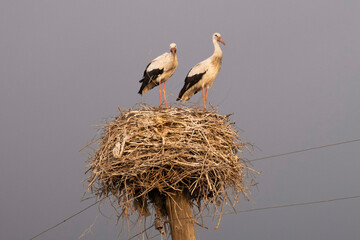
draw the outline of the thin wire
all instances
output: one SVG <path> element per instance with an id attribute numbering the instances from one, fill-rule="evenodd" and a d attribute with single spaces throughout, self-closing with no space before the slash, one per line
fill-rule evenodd
<path id="1" fill-rule="evenodd" d="M 298 153 L 314 150 L 324 148 L 331 147 L 344 144 L 360 141 L 360 139 L 355 139 L 353 140 L 345 141 L 331 144 L 314 147 L 304 149 L 300 150 L 283 153 L 269 156 L 267 156 L 260 158 L 249 160 L 248 161 L 248 162 L 252 162 L 266 159 L 278 157 Z"/>
<path id="2" fill-rule="evenodd" d="M 305 205 L 309 205 L 323 203 L 338 201 L 352 199 L 360 198 L 360 195 L 355 195 L 357 196 L 353 196 L 338 198 L 330 199 L 326 200 L 322 200 L 306 202 L 289 204 L 281 205 L 269 206 L 267 207 L 255 208 L 244 210 L 237 211 L 236 213 L 232 212 L 223 213 L 222 215 L 230 215 L 238 213 L 242 213 L 249 212 L 264 210 L 271 209 L 275 209 L 289 207 L 300 206 Z M 207 216 L 202 216 L 205 217 L 209 217 L 220 216 L 220 214 L 213 214 L 215 215 Z M 184 218 L 178 218 L 183 220 L 188 219 L 192 219 L 192 217 L 188 217 Z"/>
<path id="3" fill-rule="evenodd" d="M 357 196 L 353 196 L 338 198 L 330 199 L 326 200 L 322 200 L 306 202 L 289 204 L 282 205 L 278 205 L 265 207 L 259 208 L 255 208 L 244 210 L 237 211 L 237 213 L 241 213 L 257 211 L 272 209 L 276 209 L 281 208 L 298 206 L 309 205 L 332 202 L 344 200 L 360 198 L 360 195 L 355 195 Z M 153 226 L 154 224 L 148 228 L 144 230 L 140 233 L 135 235 L 131 238 L 127 239 L 130 240 L 137 236 L 141 234 Z M 180 220 L 193 219 L 193 217 L 188 217 L 184 218 L 176 218 L 176 220 Z M 221 215 L 230 215 L 235 214 L 234 212 L 228 212 Z M 205 217 L 209 217 L 220 216 L 220 214 L 215 214 L 211 216 L 203 216 Z M 167 220 L 170 221 L 171 219 Z"/>
<path id="4" fill-rule="evenodd" d="M 152 224 L 152 225 L 148 227 L 139 233 L 129 238 L 128 240 L 130 240 L 142 234 L 148 230 L 156 224 Z"/>
<path id="5" fill-rule="evenodd" d="M 360 198 L 360 195 L 356 196 L 337 198 L 327 200 L 323 200 L 313 201 L 309 202 L 297 203 L 282 205 L 269 206 L 269 207 L 256 208 L 244 210 L 237 211 L 238 213 L 243 212 L 249 212 L 263 210 L 269 209 L 273 209 L 289 207 L 297 206 L 308 205 L 316 204 L 330 202 L 338 201 L 352 199 Z M 225 213 L 224 215 L 226 215 Z"/>
<path id="6" fill-rule="evenodd" d="M 29 239 L 32 240 L 49 231 L 55 228 L 69 220 L 74 217 L 85 211 L 95 205 L 101 201 L 102 200 L 99 200 L 94 203 L 88 206 L 74 214 L 60 222 L 53 226 L 43 231 L 35 236 Z"/>
<path id="7" fill-rule="evenodd" d="M 297 206 L 308 205 L 323 203 L 338 201 L 352 199 L 360 198 L 360 194 L 355 196 L 337 198 L 325 200 L 321 200 L 308 202 L 279 205 L 271 206 L 267 207 L 257 208 L 250 209 L 237 211 L 237 213 L 251 212 L 256 211 L 271 209 L 275 209 L 289 207 Z M 55 228 L 70 219 L 83 212 L 98 203 L 100 200 L 96 202 L 67 218 L 61 222 L 49 228 L 35 236 L 30 239 L 30 240 L 34 239 L 52 229 Z M 155 225 L 153 223 L 152 225 L 148 227 L 141 232 L 129 238 L 128 240 L 130 240 L 140 235 Z M 219 214 L 214 214 L 216 215 L 208 216 L 203 216 L 206 217 L 212 217 L 221 215 Z M 228 213 L 224 213 L 223 215 L 235 214 L 232 212 Z M 182 219 L 190 219 L 190 217 L 188 218 L 179 218 Z"/>
<path id="8" fill-rule="evenodd" d="M 160 233 L 157 234 L 147 239 L 149 239 L 150 240 L 155 238 L 159 236 L 161 236 L 161 240 L 163 239 L 163 235 Z"/>

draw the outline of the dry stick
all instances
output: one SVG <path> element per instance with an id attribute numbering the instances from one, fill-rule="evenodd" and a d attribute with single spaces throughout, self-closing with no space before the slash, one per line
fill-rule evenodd
<path id="1" fill-rule="evenodd" d="M 217 224 L 215 228 L 214 229 L 215 232 L 218 228 L 219 227 L 223 212 L 224 201 L 223 200 L 221 207 L 221 209 L 219 219 Z"/>

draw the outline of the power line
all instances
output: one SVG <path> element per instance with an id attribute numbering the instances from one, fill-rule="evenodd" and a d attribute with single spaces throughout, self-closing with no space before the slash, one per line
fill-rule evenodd
<path id="1" fill-rule="evenodd" d="M 353 196 L 338 198 L 336 198 L 325 200 L 312 201 L 308 202 L 296 203 L 281 205 L 269 206 L 267 207 L 255 208 L 244 210 L 237 211 L 237 213 L 241 213 L 257 211 L 271 209 L 275 209 L 289 207 L 308 205 L 331 202 L 360 198 L 360 195 L 355 195 L 357 196 Z M 30 239 L 31 240 L 32 240 L 64 223 L 68 220 L 85 211 L 96 204 L 101 201 L 99 200 L 78 212 L 65 219 L 52 227 L 51 227 L 47 229 L 35 236 Z M 128 239 L 129 240 L 130 240 L 140 235 L 155 225 L 153 223 L 152 225 L 148 227 L 141 232 L 135 235 Z M 226 215 L 234 214 L 233 212 L 229 213 L 225 213 L 221 215 Z M 209 216 L 204 216 L 207 217 L 211 217 L 218 216 L 221 214 L 215 214 L 217 215 Z M 183 219 L 188 219 L 186 218 L 180 218 Z"/>
<path id="2" fill-rule="evenodd" d="M 238 213 L 245 212 L 249 212 L 262 210 L 273 209 L 289 207 L 297 206 L 308 205 L 316 204 L 330 202 L 338 201 L 352 199 L 360 198 L 360 195 L 356 195 L 358 196 L 353 196 L 338 198 L 331 199 L 325 200 L 321 200 L 308 202 L 298 203 L 288 204 L 282 205 L 278 205 L 266 207 L 249 209 L 245 210 L 237 211 Z"/>
<path id="3" fill-rule="evenodd" d="M 283 153 L 275 155 L 267 156 L 260 158 L 249 160 L 248 161 L 248 162 L 252 162 L 271 158 L 294 154 L 317 149 L 331 147 L 339 145 L 351 143 L 360 141 L 360 139 L 353 139 L 355 140 L 350 140 L 331 144 L 314 147 L 304 149 L 300 150 Z M 99 200 L 94 203 L 74 214 L 53 226 L 43 231 L 30 239 L 31 240 L 32 240 L 49 231 L 55 228 L 83 212 L 100 202 L 100 200 Z M 238 212 L 247 212 L 260 210 L 272 208 L 289 207 L 289 206 L 304 205 L 312 204 L 320 202 L 327 202 L 340 200 L 349 199 L 347 198 L 341 198 L 339 199 L 326 200 L 322 201 L 305 203 L 298 204 L 294 204 L 278 206 L 266 207 L 267 208 L 252 209 L 241 211 Z M 145 230 L 139 234 L 132 237 L 133 238 L 139 235 L 145 231 L 152 227 L 151 225 L 150 227 Z M 351 198 L 356 198 L 360 197 L 360 196 L 356 196 L 352 197 L 348 197 Z"/>
<path id="4" fill-rule="evenodd" d="M 130 240 L 142 234 L 148 230 L 156 224 L 152 224 L 152 225 L 148 227 L 139 233 L 129 238 L 128 240 Z"/>
<path id="5" fill-rule="evenodd" d="M 223 215 L 230 215 L 238 213 L 243 213 L 257 211 L 272 209 L 284 208 L 288 207 L 301 206 L 306 205 L 310 205 L 322 203 L 333 202 L 337 201 L 353 199 L 360 198 L 360 195 L 355 195 L 357 196 L 353 196 L 338 198 L 336 198 L 325 200 L 312 201 L 308 202 L 296 203 L 280 205 L 276 205 L 272 206 L 257 208 L 253 208 L 245 210 L 236 211 L 236 213 L 234 212 L 229 212 L 221 214 L 216 214 L 209 216 L 203 216 L 204 218 L 207 217 L 211 217 Z M 193 217 L 188 217 L 186 218 L 179 218 L 182 219 L 190 219 Z"/>
<path id="6" fill-rule="evenodd" d="M 345 200 L 360 198 L 360 195 L 355 195 L 357 196 L 353 196 L 338 198 L 336 198 L 325 200 L 312 201 L 308 202 L 296 203 L 280 205 L 271 206 L 258 208 L 254 208 L 250 209 L 237 211 L 237 213 L 243 213 L 257 211 L 282 208 L 298 206 L 309 205 L 332 202 L 338 201 Z M 203 216 L 204 218 L 209 217 L 211 217 L 223 215 L 229 215 L 236 214 L 233 212 L 230 212 L 221 214 L 216 214 L 209 216 Z M 128 239 L 129 240 L 130 240 L 143 233 L 152 227 L 154 224 L 149 227 L 145 229 L 141 232 Z M 178 218 L 175 220 L 180 220 L 191 219 L 194 217 L 188 217 L 184 218 Z"/>
<path id="7" fill-rule="evenodd" d="M 272 209 L 284 208 L 289 207 L 300 206 L 307 205 L 311 205 L 315 204 L 333 202 L 337 201 L 346 200 L 360 198 L 360 195 L 355 195 L 357 196 L 352 196 L 339 198 L 335 198 L 326 200 L 310 201 L 308 202 L 296 203 L 280 205 L 271 206 L 258 208 L 254 208 L 250 209 L 237 211 L 237 213 L 243 213 L 257 211 Z M 135 235 L 128 239 L 129 240 L 130 240 L 140 235 L 155 225 L 153 223 L 152 225 L 145 229 L 141 232 Z M 229 213 L 224 213 L 221 215 L 230 215 L 235 213 L 233 212 L 227 212 Z M 215 214 L 211 216 L 203 216 L 205 217 L 209 217 L 220 216 L 221 214 Z M 192 217 L 187 217 L 185 218 L 179 218 L 177 219 L 183 220 L 188 219 L 192 219 Z"/>
<path id="8" fill-rule="evenodd" d="M 99 200 L 94 203 L 88 206 L 74 214 L 65 219 L 53 226 L 43 231 L 35 236 L 29 239 L 32 240 L 49 231 L 55 228 L 69 220 L 74 217 L 85 211 L 95 205 L 101 201 L 102 200 Z"/>
<path id="9" fill-rule="evenodd" d="M 360 139 L 355 139 L 353 140 L 345 141 L 331 144 L 314 147 L 308 148 L 305 149 L 288 152 L 264 157 L 250 160 L 248 160 L 248 162 L 252 162 L 266 159 L 278 157 L 288 155 L 304 152 L 319 149 L 324 148 L 331 147 L 339 145 L 346 144 L 354 142 L 360 141 Z"/>

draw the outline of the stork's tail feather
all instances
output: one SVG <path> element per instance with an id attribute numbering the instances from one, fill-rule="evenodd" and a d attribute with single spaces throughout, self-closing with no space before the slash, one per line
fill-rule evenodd
<path id="1" fill-rule="evenodd" d="M 138 90 L 138 94 L 142 95 L 143 93 L 143 91 L 146 86 L 145 82 L 144 84 L 145 78 L 142 79 L 138 82 L 142 83 L 142 84 L 139 91 Z"/>
<path id="2" fill-rule="evenodd" d="M 187 85 L 185 84 L 183 88 L 181 90 L 176 100 L 177 101 L 181 100 L 182 101 L 183 101 L 182 98 L 184 94 L 188 89 L 187 90 Z"/>
<path id="3" fill-rule="evenodd" d="M 182 101 L 182 98 L 181 100 L 182 96 L 183 95 L 179 95 L 176 99 L 176 101 Z"/>

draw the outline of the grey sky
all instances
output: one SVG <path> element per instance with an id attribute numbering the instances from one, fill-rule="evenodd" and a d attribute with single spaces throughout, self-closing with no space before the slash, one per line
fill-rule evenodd
<path id="1" fill-rule="evenodd" d="M 48 1 L 1 0 L 0 7 L 0 150 L 2 154 L 0 165 L 0 239 L 27 239 L 93 202 L 79 202 L 86 188 L 83 183 L 87 152 L 77 152 L 97 133 L 93 125 L 102 123 L 105 118 L 116 114 L 117 106 L 128 108 L 142 101 L 152 105 L 158 105 L 158 93 L 154 89 L 141 97 L 137 93 L 141 76 L 148 61 L 168 50 L 170 42 L 177 42 L 179 65 L 177 70 L 167 83 L 168 103 L 174 103 L 188 70 L 195 64 L 211 55 L 213 48 L 211 40 L 212 33 L 220 32 L 225 42 L 222 68 L 209 94 L 209 102 L 225 114 L 234 113 L 232 118 L 243 131 L 243 138 L 255 143 L 262 150 L 247 158 L 254 158 L 351 139 L 360 138 L 360 66 L 360 1 L 312 0 L 175 1 L 111 1 L 77 0 Z M 259 190 L 253 189 L 253 204 L 241 200 L 240 209 L 335 198 L 360 194 L 359 159 L 359 142 L 341 146 L 256 162 L 253 167 L 263 172 L 258 178 Z M 279 209 L 224 216 L 220 227 L 215 233 L 212 229 L 217 222 L 208 221 L 210 230 L 197 229 L 198 239 L 356 239 L 360 234 L 360 200 L 356 199 L 323 204 Z M 76 239 L 94 220 L 99 211 L 95 207 L 37 239 Z M 91 233 L 84 239 L 116 239 L 120 226 L 114 226 L 115 218 L 109 220 L 100 215 Z M 190 101 L 201 104 L 201 94 L 197 94 Z M 125 232 L 120 239 L 127 239 Z"/>

